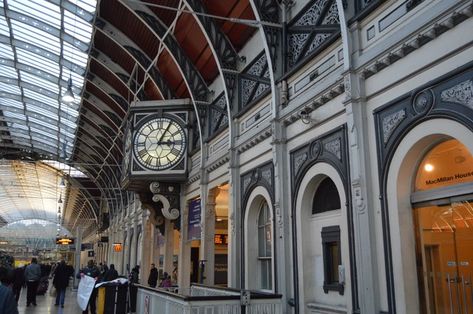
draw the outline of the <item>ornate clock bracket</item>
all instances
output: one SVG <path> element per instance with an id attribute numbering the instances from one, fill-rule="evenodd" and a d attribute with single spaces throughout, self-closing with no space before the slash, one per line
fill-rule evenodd
<path id="1" fill-rule="evenodd" d="M 162 206 L 161 212 L 165 218 L 171 220 L 175 220 L 179 217 L 180 213 L 179 206 L 179 188 L 172 184 L 164 184 L 157 182 L 152 182 L 149 187 L 150 190 L 153 194 L 152 200 L 157 203 L 161 202 Z"/>

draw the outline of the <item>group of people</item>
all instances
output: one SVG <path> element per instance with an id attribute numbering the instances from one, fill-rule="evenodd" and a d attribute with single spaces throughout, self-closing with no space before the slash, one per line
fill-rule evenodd
<path id="1" fill-rule="evenodd" d="M 151 268 L 150 273 L 148 279 L 148 285 L 151 287 L 156 288 L 156 286 L 160 287 L 161 288 L 167 288 L 172 287 L 172 283 L 171 276 L 166 272 L 163 273 L 160 284 L 158 286 L 158 280 L 159 274 L 158 270 L 155 265 L 156 264 L 151 264 Z"/>
<path id="2" fill-rule="evenodd" d="M 18 313 L 17 306 L 22 288 L 26 286 L 26 306 L 29 307 L 30 305 L 37 306 L 36 297 L 40 283 L 42 278 L 48 275 L 51 267 L 44 265 L 39 265 L 36 258 L 32 258 L 31 263 L 25 267 L 18 267 L 14 269 L 3 267 L 0 268 L 0 313 Z"/>

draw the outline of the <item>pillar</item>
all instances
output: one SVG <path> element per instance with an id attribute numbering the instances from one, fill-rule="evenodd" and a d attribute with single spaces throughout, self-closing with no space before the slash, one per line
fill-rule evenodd
<path id="1" fill-rule="evenodd" d="M 210 190 L 207 194 L 207 199 L 202 199 L 203 205 L 203 209 L 201 215 L 202 224 L 201 237 L 200 253 L 199 255 L 201 260 L 204 260 L 205 269 L 204 270 L 204 284 L 209 285 L 214 285 L 214 273 L 215 251 L 214 243 L 215 231 L 215 200 L 216 196 L 214 190 Z"/>
<path id="2" fill-rule="evenodd" d="M 187 205 L 183 196 L 181 196 L 181 217 L 180 215 L 181 223 L 181 231 L 179 251 L 178 276 L 178 287 L 185 289 L 190 287 L 190 273 L 191 265 L 190 261 L 191 243 L 188 239 L 188 221 L 189 209 Z"/>
<path id="3" fill-rule="evenodd" d="M 80 268 L 81 253 L 82 233 L 82 227 L 78 226 L 76 230 L 75 249 L 75 264 L 74 266 L 76 275 Z M 74 273 L 73 281 L 73 285 L 74 289 L 77 289 L 79 282 Z"/>
<path id="4" fill-rule="evenodd" d="M 171 275 L 174 268 L 173 266 L 173 262 L 174 240 L 174 226 L 173 222 L 167 219 L 165 219 L 165 232 L 164 236 L 165 240 L 164 251 L 164 263 L 163 267 L 164 271 Z"/>

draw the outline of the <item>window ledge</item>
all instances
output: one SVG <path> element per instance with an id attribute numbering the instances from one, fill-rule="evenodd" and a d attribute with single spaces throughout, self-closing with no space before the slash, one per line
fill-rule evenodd
<path id="1" fill-rule="evenodd" d="M 332 305 L 322 304 L 313 302 L 309 303 L 306 303 L 307 308 L 312 312 L 315 313 L 331 313 L 344 314 L 348 313 L 346 308 Z"/>
<path id="2" fill-rule="evenodd" d="M 323 288 L 323 289 L 326 294 L 330 291 L 338 291 L 340 295 L 344 295 L 344 285 L 339 283 L 334 283 L 328 284 L 324 283 Z"/>

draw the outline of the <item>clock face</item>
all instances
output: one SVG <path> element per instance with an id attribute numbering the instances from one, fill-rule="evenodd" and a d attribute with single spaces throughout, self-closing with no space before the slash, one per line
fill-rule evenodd
<path id="1" fill-rule="evenodd" d="M 175 121 L 164 117 L 152 119 L 144 123 L 137 131 L 134 140 L 134 153 L 136 158 L 141 165 L 149 169 L 156 170 L 162 170 L 170 168 L 177 164 L 183 158 L 186 147 L 186 139 L 185 132 L 181 125 Z"/>

